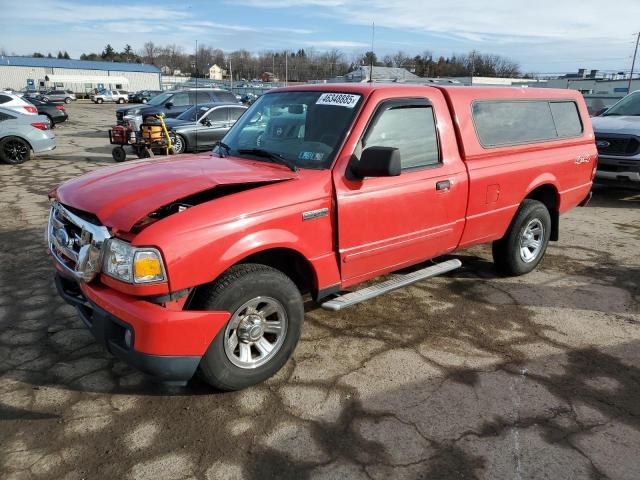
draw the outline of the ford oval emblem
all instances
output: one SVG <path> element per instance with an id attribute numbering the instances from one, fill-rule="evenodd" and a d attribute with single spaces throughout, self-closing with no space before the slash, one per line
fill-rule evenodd
<path id="1" fill-rule="evenodd" d="M 599 148 L 607 148 L 610 146 L 610 142 L 609 142 L 605 140 L 599 140 L 597 141 L 596 142 L 596 146 Z"/>

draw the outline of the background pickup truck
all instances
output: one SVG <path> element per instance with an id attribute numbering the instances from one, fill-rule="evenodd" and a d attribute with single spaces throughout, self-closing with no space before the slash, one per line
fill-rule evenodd
<path id="1" fill-rule="evenodd" d="M 303 295 L 308 294 L 326 309 L 338 310 L 408 284 L 457 268 L 461 262 L 454 258 L 425 267 L 420 263 L 476 244 L 492 243 L 496 269 L 514 276 L 529 272 L 541 261 L 549 241 L 559 239 L 559 215 L 588 201 L 598 155 L 586 107 L 580 93 L 569 90 L 357 84 L 278 88 L 260 97 L 240 118 L 212 153 L 138 162 L 97 170 L 54 189 L 47 235 L 59 293 L 76 308 L 89 330 L 115 355 L 160 380 L 186 383 L 198 368 L 208 383 L 222 390 L 236 390 L 264 380 L 283 367 L 299 339 L 304 318 Z M 412 271 L 349 293 L 344 292 L 360 282 L 413 265 Z"/>
<path id="2" fill-rule="evenodd" d="M 129 101 L 127 92 L 122 91 L 118 90 L 103 90 L 94 94 L 91 94 L 90 98 L 93 102 L 98 104 L 106 102 L 111 102 L 121 104 Z"/>
<path id="3" fill-rule="evenodd" d="M 599 153 L 596 177 L 597 182 L 640 186 L 640 90 L 626 96 L 599 116 L 592 119 L 593 126 L 596 138 L 596 144 Z"/>

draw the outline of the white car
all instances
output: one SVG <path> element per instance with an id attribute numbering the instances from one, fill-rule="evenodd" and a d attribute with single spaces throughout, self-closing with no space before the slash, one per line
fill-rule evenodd
<path id="1" fill-rule="evenodd" d="M 100 104 L 106 102 L 112 102 L 121 104 L 129 101 L 128 93 L 124 91 L 120 90 L 104 90 L 97 93 L 91 95 L 90 98 L 94 103 Z"/>
<path id="2" fill-rule="evenodd" d="M 37 115 L 37 108 L 19 96 L 13 93 L 5 92 L 0 92 L 0 107 L 15 111 L 24 114 Z"/>

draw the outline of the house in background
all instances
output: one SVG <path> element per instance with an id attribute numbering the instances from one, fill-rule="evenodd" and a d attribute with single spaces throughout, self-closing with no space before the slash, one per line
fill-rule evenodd
<path id="1" fill-rule="evenodd" d="M 216 64 L 209 66 L 208 73 L 208 78 L 209 78 L 213 80 L 223 80 L 223 78 L 226 74 L 226 71 Z"/>

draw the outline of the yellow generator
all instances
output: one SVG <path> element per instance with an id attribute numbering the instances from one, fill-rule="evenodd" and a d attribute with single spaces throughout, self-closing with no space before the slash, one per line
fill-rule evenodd
<path id="1" fill-rule="evenodd" d="M 153 156 L 157 150 L 167 155 L 173 154 L 173 140 L 172 135 L 168 130 L 164 121 L 163 113 L 145 114 L 141 128 L 141 136 L 136 149 L 139 157 L 146 157 Z"/>

